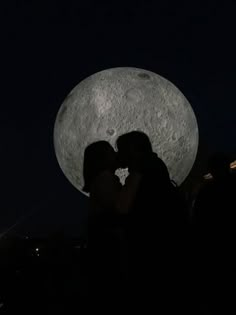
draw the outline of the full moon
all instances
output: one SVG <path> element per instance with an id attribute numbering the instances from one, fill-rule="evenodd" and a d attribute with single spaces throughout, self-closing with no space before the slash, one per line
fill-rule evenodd
<path id="1" fill-rule="evenodd" d="M 115 149 L 115 143 L 118 136 L 134 130 L 144 131 L 150 137 L 153 149 L 166 164 L 171 177 L 179 186 L 188 175 L 194 163 L 198 147 L 198 128 L 196 118 L 189 102 L 177 87 L 168 80 L 153 72 L 141 69 L 128 67 L 119 67 L 98 72 L 81 81 L 68 95 L 58 111 L 54 127 L 54 146 L 57 159 L 61 169 L 69 181 L 81 192 L 84 184 L 83 175 L 83 159 L 86 146 L 98 140 L 107 140 Z M 128 174 L 127 170 L 117 170 L 122 183 Z"/>

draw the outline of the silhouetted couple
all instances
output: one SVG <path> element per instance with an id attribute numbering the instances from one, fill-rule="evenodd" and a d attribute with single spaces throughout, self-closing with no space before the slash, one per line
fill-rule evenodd
<path id="1" fill-rule="evenodd" d="M 98 218 L 104 215 L 104 218 L 116 214 L 129 214 L 135 212 L 135 217 L 139 214 L 144 218 L 146 212 L 151 210 L 148 206 L 153 207 L 153 200 L 157 203 L 160 209 L 163 201 L 165 207 L 170 204 L 178 206 L 177 200 L 171 200 L 171 198 L 166 198 L 168 192 L 168 197 L 178 197 L 178 191 L 171 181 L 169 175 L 168 170 L 165 164 L 152 150 L 152 146 L 148 137 L 145 133 L 138 131 L 134 131 L 123 135 L 118 138 L 116 144 L 119 152 L 115 152 L 112 146 L 107 141 L 99 141 L 91 144 L 86 148 L 84 156 L 84 180 L 85 184 L 83 190 L 90 194 L 91 207 L 90 208 L 90 218 Z M 128 168 L 129 175 L 127 178 L 124 186 L 121 185 L 119 178 L 114 172 L 119 168 Z M 163 216 L 167 215 L 169 221 L 172 217 L 163 209 Z"/>
<path id="2" fill-rule="evenodd" d="M 176 283 L 173 279 L 176 273 L 176 255 L 181 255 L 182 237 L 186 220 L 186 211 L 185 204 L 177 188 L 172 183 L 165 163 L 153 152 L 151 142 L 145 133 L 138 131 L 133 131 L 118 137 L 116 145 L 119 152 L 115 152 L 111 145 L 105 141 L 100 141 L 93 143 L 86 148 L 84 156 L 84 191 L 90 194 L 89 233 L 89 246 L 91 253 L 92 268 L 91 273 L 96 280 L 101 293 L 102 284 L 107 285 L 106 292 L 114 293 L 114 287 L 117 295 L 124 293 L 128 288 L 128 295 L 131 291 L 135 297 L 141 297 L 151 299 L 150 286 L 149 281 L 157 281 L 159 289 L 158 294 L 167 297 L 169 293 L 168 289 L 164 287 L 171 278 Z M 119 168 L 128 168 L 129 174 L 123 187 L 114 172 Z M 129 260 L 129 274 L 127 280 L 127 270 Z M 163 288 L 165 293 L 161 292 Z"/>

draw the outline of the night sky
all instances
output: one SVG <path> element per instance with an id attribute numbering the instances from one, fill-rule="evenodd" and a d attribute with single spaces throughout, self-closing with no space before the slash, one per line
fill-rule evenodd
<path id="1" fill-rule="evenodd" d="M 27 220 L 16 229 L 19 233 L 42 234 L 62 227 L 68 233 L 78 235 L 84 232 L 87 199 L 70 184 L 60 169 L 54 153 L 53 142 L 53 127 L 57 112 L 67 94 L 82 80 L 93 73 L 112 67 L 128 66 L 146 69 L 157 73 L 171 81 L 183 92 L 190 102 L 195 112 L 199 124 L 200 142 L 208 152 L 213 153 L 217 151 L 236 152 L 235 130 L 236 126 L 235 87 L 236 77 L 236 54 L 235 41 L 236 21 L 235 17 L 236 9 L 235 1 L 222 1 L 221 6 L 215 1 L 166 1 L 116 1 L 94 1 L 88 0 L 75 4 L 63 4 L 59 1 L 52 1 L 46 4 L 29 1 L 9 1 L 1 10 L 1 113 L 0 117 L 1 155 L 1 198 L 0 231 L 15 223 L 18 219 L 29 212 L 36 211 Z"/>

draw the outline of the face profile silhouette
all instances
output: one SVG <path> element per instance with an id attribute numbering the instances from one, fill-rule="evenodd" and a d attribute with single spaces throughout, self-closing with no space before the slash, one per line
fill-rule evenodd
<path id="1" fill-rule="evenodd" d="M 118 138 L 116 142 L 116 146 L 118 150 L 118 159 L 120 166 L 120 167 L 124 168 L 129 167 L 131 162 L 134 158 L 136 156 L 142 154 L 148 154 L 152 152 L 152 146 L 148 136 L 143 132 L 139 131 L 133 131 L 122 135 Z"/>

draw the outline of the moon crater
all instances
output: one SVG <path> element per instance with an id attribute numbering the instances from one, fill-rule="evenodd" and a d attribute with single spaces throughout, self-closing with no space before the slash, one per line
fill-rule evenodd
<path id="1" fill-rule="evenodd" d="M 125 94 L 128 101 L 138 102 L 141 101 L 143 97 L 142 93 L 139 89 L 135 88 L 132 88 L 128 90 Z"/>
<path id="2" fill-rule="evenodd" d="M 140 73 L 138 74 L 139 78 L 146 80 L 149 80 L 151 78 L 149 74 L 145 73 Z"/>
<path id="3" fill-rule="evenodd" d="M 111 128 L 108 128 L 106 132 L 108 134 L 106 135 L 113 136 L 114 136 L 115 132 L 115 130 Z"/>

